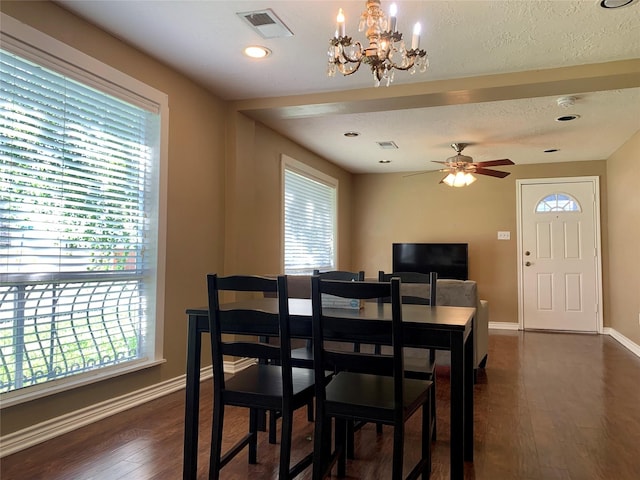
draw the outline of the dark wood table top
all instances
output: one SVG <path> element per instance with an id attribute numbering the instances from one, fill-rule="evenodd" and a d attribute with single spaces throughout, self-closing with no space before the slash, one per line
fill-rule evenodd
<path id="1" fill-rule="evenodd" d="M 416 328 L 425 327 L 432 330 L 463 331 L 471 330 L 471 321 L 477 309 L 471 307 L 441 306 L 432 307 L 424 305 L 402 304 L 403 322 L 410 324 Z M 341 316 L 352 316 L 356 318 L 388 320 L 391 318 L 391 305 L 374 302 L 365 302 L 363 309 L 338 309 L 324 308 L 324 314 L 329 315 L 334 311 Z M 256 298 L 223 304 L 221 308 L 236 309 L 256 309 L 273 312 L 277 310 L 277 299 L 271 298 Z M 289 299 L 290 317 L 295 320 L 309 321 L 312 314 L 311 299 Z M 190 315 L 208 315 L 207 307 L 187 309 L 186 313 Z"/>

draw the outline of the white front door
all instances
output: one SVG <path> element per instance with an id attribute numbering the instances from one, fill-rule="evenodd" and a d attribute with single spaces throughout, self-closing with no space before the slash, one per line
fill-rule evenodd
<path id="1" fill-rule="evenodd" d="M 520 328 L 569 331 L 596 332 L 601 330 L 601 304 L 598 177 L 518 180 L 519 280 Z"/>

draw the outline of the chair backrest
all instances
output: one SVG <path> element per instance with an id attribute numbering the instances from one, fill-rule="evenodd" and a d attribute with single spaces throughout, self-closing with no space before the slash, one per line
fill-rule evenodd
<path id="1" fill-rule="evenodd" d="M 402 310 L 400 298 L 400 280 L 395 278 L 388 282 L 362 282 L 327 280 L 315 275 L 312 279 L 312 316 L 314 365 L 316 384 L 316 394 L 322 399 L 326 398 L 323 379 L 325 370 L 346 371 L 394 376 L 395 405 L 402 405 L 403 359 Z M 323 308 L 321 298 L 323 294 L 353 299 L 374 300 L 385 297 L 391 297 L 390 305 L 378 304 L 377 309 L 390 318 L 390 321 L 381 321 L 377 316 L 373 318 L 362 315 L 359 310 L 349 309 Z M 335 347 L 335 341 L 346 344 L 357 343 L 392 345 L 392 355 L 383 355 L 355 352 L 347 348 Z"/>
<path id="2" fill-rule="evenodd" d="M 320 272 L 319 270 L 314 270 L 313 275 L 319 276 L 326 280 L 332 280 L 355 281 L 364 281 L 365 275 L 364 271 L 355 272 L 335 270 L 331 271 Z"/>
<path id="3" fill-rule="evenodd" d="M 240 275 L 223 277 L 211 273 L 207 278 L 208 287 L 210 332 L 214 377 L 214 386 L 222 391 L 225 387 L 223 364 L 224 355 L 257 359 L 267 361 L 275 361 L 281 364 L 283 375 L 283 393 L 292 392 L 291 355 L 291 346 L 287 286 L 287 276 L 280 276 L 273 278 Z M 277 311 L 269 311 L 252 309 L 250 301 L 231 303 L 228 308 L 220 302 L 220 291 L 252 292 L 277 295 Z M 254 337 L 279 337 L 279 345 L 261 342 Z M 234 333 L 232 339 L 222 339 L 222 333 Z M 236 334 L 243 337 L 235 338 Z"/>
<path id="4" fill-rule="evenodd" d="M 429 274 L 416 272 L 400 272 L 386 273 L 383 271 L 379 271 L 378 278 L 379 282 L 389 282 L 391 278 L 395 277 L 400 278 L 403 285 L 401 294 L 403 303 L 435 306 L 437 295 L 437 272 L 430 272 Z M 426 293 L 427 288 L 416 288 L 416 284 L 421 284 L 428 285 L 428 297 Z M 388 303 L 388 298 L 381 300 Z"/>

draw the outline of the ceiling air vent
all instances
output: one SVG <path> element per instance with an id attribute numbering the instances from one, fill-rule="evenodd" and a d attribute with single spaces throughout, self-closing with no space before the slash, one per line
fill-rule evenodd
<path id="1" fill-rule="evenodd" d="M 293 34 L 289 29 L 277 16 L 271 9 L 266 9 L 264 10 L 236 13 L 265 39 L 293 36 Z"/>
<path id="2" fill-rule="evenodd" d="M 377 143 L 381 149 L 398 149 L 398 146 L 392 141 L 380 141 L 382 142 L 377 142 Z"/>

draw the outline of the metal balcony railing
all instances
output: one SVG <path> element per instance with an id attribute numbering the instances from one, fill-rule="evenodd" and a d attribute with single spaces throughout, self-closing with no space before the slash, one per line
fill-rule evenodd
<path id="1" fill-rule="evenodd" d="M 144 352 L 145 318 L 146 307 L 142 275 L 132 272 L 125 274 L 88 273 L 57 275 L 3 275 L 0 284 L 0 392 L 5 392 L 137 359 Z"/>

